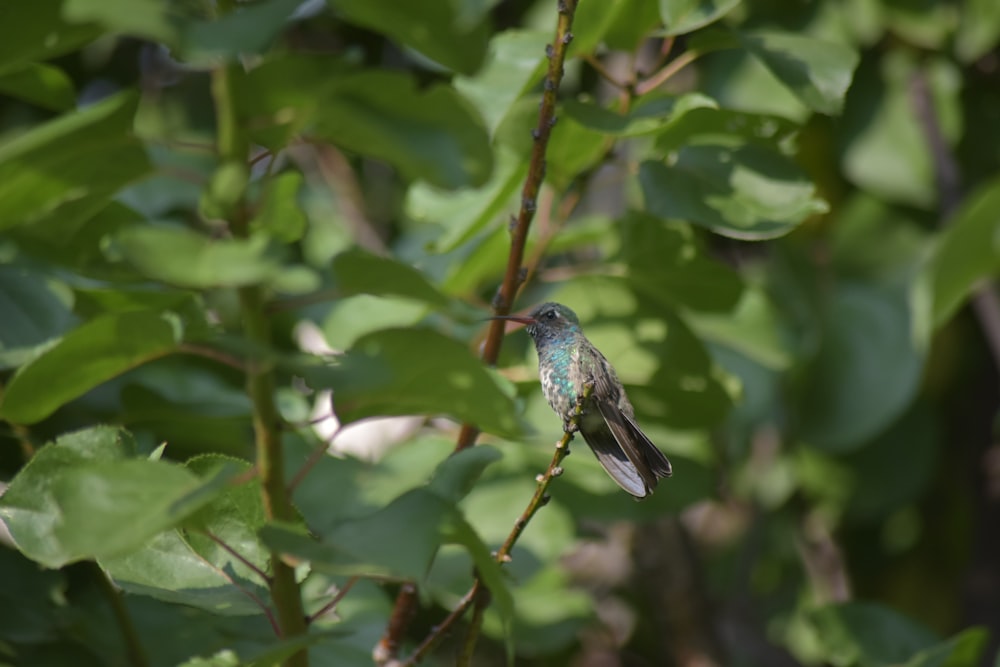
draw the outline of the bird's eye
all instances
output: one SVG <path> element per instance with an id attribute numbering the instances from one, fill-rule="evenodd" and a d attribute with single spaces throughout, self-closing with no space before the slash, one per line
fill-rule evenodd
<path id="1" fill-rule="evenodd" d="M 547 319 L 552 320 L 556 318 L 556 312 L 554 311 L 548 311 L 546 315 Z"/>

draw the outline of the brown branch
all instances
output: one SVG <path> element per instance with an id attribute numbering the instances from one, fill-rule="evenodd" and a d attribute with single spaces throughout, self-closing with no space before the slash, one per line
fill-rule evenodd
<path id="1" fill-rule="evenodd" d="M 949 220 L 958 209 L 962 201 L 961 173 L 957 162 L 943 134 L 925 73 L 921 70 L 914 74 L 910 82 L 911 103 L 932 157 L 936 185 L 940 199 L 940 211 L 942 222 Z M 996 368 L 1000 371 L 1000 297 L 992 284 L 986 283 L 975 289 L 971 299 L 971 306 L 990 350 Z"/>
<path id="2" fill-rule="evenodd" d="M 522 267 L 528 232 L 534 216 L 546 166 L 545 155 L 552 128 L 555 123 L 555 107 L 568 47 L 573 38 L 571 30 L 578 0 L 558 0 L 558 19 L 553 42 L 545 48 L 549 63 L 543 86 L 543 94 L 536 126 L 532 131 L 533 143 L 527 175 L 521 192 L 521 202 L 517 216 L 512 219 L 511 244 L 504 276 L 492 305 L 494 315 L 506 315 L 510 313 L 518 290 L 524 282 L 525 273 Z M 397 598 L 386 632 L 372 652 L 377 665 L 385 665 L 395 661 L 402 638 L 414 613 L 418 599 L 415 590 L 409 591 L 405 588 Z M 484 363 L 493 367 L 498 360 L 506 325 L 500 320 L 492 320 L 480 357 Z M 474 424 L 464 423 L 460 429 L 455 448 L 456 452 L 474 445 L 479 431 Z M 471 604 L 480 585 L 477 578 L 467 596 Z M 462 615 L 467 607 L 460 606 L 448 617 L 456 619 Z M 432 640 L 436 633 L 431 633 L 424 643 Z M 421 660 L 424 653 L 415 653 Z"/>
<path id="3" fill-rule="evenodd" d="M 661 85 L 675 75 L 682 69 L 696 60 L 702 54 L 697 51 L 690 50 L 681 54 L 667 64 L 657 72 L 639 83 L 635 87 L 635 95 L 640 96 L 645 95 Z"/>
<path id="4" fill-rule="evenodd" d="M 521 203 L 518 214 L 512 221 L 510 250 L 505 273 L 500 287 L 493 301 L 493 315 L 506 315 L 510 313 L 517 291 L 524 279 L 522 268 L 525 247 L 529 229 L 537 207 L 538 196 L 544 177 L 546 165 L 545 154 L 552 128 L 555 123 L 555 109 L 557 93 L 563 74 L 563 67 L 568 46 L 573 37 L 571 29 L 578 0 L 559 0 L 559 16 L 553 44 L 546 46 L 549 65 L 543 86 L 544 90 L 537 125 L 532 131 L 533 143 L 527 176 L 522 190 Z M 480 357 L 488 365 L 495 365 L 498 359 L 506 324 L 501 320 L 492 320 Z M 476 426 L 467 423 L 462 426 L 456 446 L 456 452 L 474 444 L 478 433 Z"/>
<path id="5" fill-rule="evenodd" d="M 592 394 L 594 388 L 593 383 L 587 383 L 577 401 L 573 415 L 565 429 L 562 437 L 556 444 L 552 460 L 544 473 L 537 477 L 537 487 L 531 499 L 517 520 L 501 547 L 494 555 L 496 561 L 501 564 L 510 562 L 512 549 L 530 521 L 540 508 L 547 504 L 549 500 L 547 490 L 553 479 L 561 475 L 563 471 L 562 462 L 569 453 L 569 445 L 578 427 L 578 423 L 583 411 L 583 406 Z M 401 667 L 408 667 L 418 664 L 444 637 L 450 629 L 474 602 L 478 604 L 480 596 L 487 595 L 488 591 L 477 576 L 469 590 L 444 621 L 434 629 L 411 656 L 401 663 Z M 463 649 L 463 654 L 471 658 L 479 632 L 479 625 L 482 621 L 483 608 L 474 616 Z"/>
<path id="6" fill-rule="evenodd" d="M 331 600 L 317 611 L 309 616 L 308 623 L 312 623 L 335 608 L 343 598 L 359 580 L 359 576 L 351 576 L 348 580 L 336 593 Z"/>
<path id="7" fill-rule="evenodd" d="M 177 348 L 177 352 L 198 356 L 216 361 L 223 364 L 240 371 L 246 371 L 246 364 L 239 358 L 212 347 L 191 343 L 181 343 Z"/>

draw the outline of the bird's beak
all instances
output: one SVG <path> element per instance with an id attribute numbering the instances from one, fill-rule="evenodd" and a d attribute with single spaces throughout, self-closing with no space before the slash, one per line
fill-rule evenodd
<path id="1" fill-rule="evenodd" d="M 516 322 L 525 325 L 529 325 L 534 323 L 537 321 L 535 319 L 530 317 L 508 315 L 506 316 L 493 316 L 486 319 L 493 320 L 503 320 Z"/>

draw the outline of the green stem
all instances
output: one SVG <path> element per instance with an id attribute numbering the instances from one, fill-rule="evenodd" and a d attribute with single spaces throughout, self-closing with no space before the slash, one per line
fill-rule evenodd
<path id="1" fill-rule="evenodd" d="M 255 438 L 255 464 L 261 483 L 263 504 L 267 520 L 292 521 L 295 515 L 285 483 L 280 416 L 274 400 L 275 386 L 274 374 L 270 362 L 249 358 L 246 368 L 246 390 L 253 406 L 253 426 Z M 282 638 L 288 639 L 307 634 L 308 628 L 300 590 L 293 568 L 284 562 L 278 552 L 271 552 L 269 588 Z M 219 153 L 224 163 L 246 163 L 250 146 L 237 117 L 232 90 L 231 69 L 222 66 L 213 71 L 212 90 L 216 106 Z M 244 335 L 254 349 L 269 349 L 272 341 L 263 288 L 257 284 L 238 289 Z M 242 202 L 236 208 L 230 221 L 233 235 L 244 239 L 249 235 L 247 210 Z M 304 648 L 285 661 L 286 667 L 308 667 L 308 652 Z"/>
<path id="2" fill-rule="evenodd" d="M 102 591 L 109 603 L 124 640 L 129 664 L 133 667 L 149 667 L 149 662 L 144 650 L 121 593 L 114 585 L 102 568 L 95 562 L 88 563 Z"/>

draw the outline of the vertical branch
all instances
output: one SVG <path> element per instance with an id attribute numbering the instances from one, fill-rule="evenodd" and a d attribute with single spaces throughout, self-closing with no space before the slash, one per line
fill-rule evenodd
<path id="1" fill-rule="evenodd" d="M 294 516 L 284 479 L 280 418 L 274 399 L 275 382 L 270 363 L 250 358 L 246 370 L 246 389 L 253 407 L 253 425 L 255 440 L 255 465 L 261 480 L 263 503 L 268 520 L 293 520 Z M 231 71 L 225 66 L 220 66 L 212 72 L 212 92 L 216 106 L 219 154 L 224 163 L 245 164 L 248 156 L 249 143 L 240 126 L 233 101 Z M 289 638 L 307 634 L 307 624 L 298 584 L 292 567 L 283 562 L 276 551 L 270 554 L 271 577 L 268 583 L 282 637 Z M 257 285 L 241 287 L 238 291 L 244 334 L 254 348 L 267 349 L 271 343 L 271 332 L 266 312 L 263 288 Z M 239 201 L 230 216 L 231 230 L 235 236 L 244 238 L 249 235 L 249 222 L 245 202 Z M 289 658 L 285 664 L 291 667 L 308 667 L 308 655 L 304 648 Z"/>
<path id="2" fill-rule="evenodd" d="M 133 667 L 149 667 L 149 661 L 146 655 L 121 593 L 114 585 L 107 574 L 96 562 L 91 561 L 87 563 L 109 603 L 124 640 L 129 664 Z"/>
<path id="3" fill-rule="evenodd" d="M 559 8 L 558 20 L 553 44 L 546 46 L 546 52 L 549 62 L 547 73 L 543 84 L 543 93 L 537 124 L 532 131 L 533 143 L 527 176 L 522 189 L 520 208 L 517 215 L 511 220 L 511 244 L 504 277 L 492 304 L 494 315 L 507 315 L 511 311 L 517 292 L 524 280 L 522 265 L 528 232 L 536 210 L 538 195 L 544 178 L 546 166 L 545 155 L 552 129 L 556 123 L 555 110 L 558 89 L 562 79 L 567 49 L 573 38 L 571 28 L 578 0 L 558 0 Z M 480 357 L 488 365 L 495 365 L 499 356 L 506 324 L 501 320 L 492 320 Z M 456 446 L 456 452 L 474 444 L 478 431 L 474 425 L 466 423 L 462 426 Z"/>
<path id="4" fill-rule="evenodd" d="M 538 197 L 545 174 L 546 164 L 545 155 L 552 129 L 556 123 L 555 111 L 558 89 L 563 77 L 566 54 L 573 37 L 571 30 L 574 16 L 579 0 L 558 0 L 558 18 L 553 43 L 545 48 L 549 63 L 543 85 L 543 93 L 537 124 L 532 131 L 533 143 L 527 175 L 522 190 L 519 211 L 511 220 L 511 244 L 504 276 L 492 304 L 494 316 L 510 314 L 517 293 L 524 281 L 526 272 L 522 267 L 528 232 L 536 210 Z M 405 585 L 397 597 L 386 632 L 373 650 L 373 657 L 378 665 L 394 664 L 404 634 L 414 613 L 418 599 L 415 587 Z M 484 363 L 493 367 L 498 360 L 506 324 L 500 320 L 492 320 L 481 354 Z M 463 423 L 455 447 L 456 452 L 474 445 L 479 432 L 475 424 Z M 475 599 L 480 586 L 478 578 L 466 598 L 468 603 L 459 605 L 449 617 L 454 623 Z M 406 664 L 415 664 L 433 645 L 433 633 L 424 643 L 432 642 L 424 651 L 418 650 L 420 657 L 411 657 Z"/>

